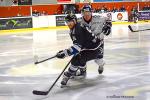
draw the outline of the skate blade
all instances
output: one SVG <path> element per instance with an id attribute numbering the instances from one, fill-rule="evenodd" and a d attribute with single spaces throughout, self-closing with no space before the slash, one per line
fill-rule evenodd
<path id="1" fill-rule="evenodd" d="M 69 86 L 66 85 L 61 85 L 60 88 L 65 88 Z"/>
<path id="2" fill-rule="evenodd" d="M 75 80 L 80 80 L 78 79 L 83 80 L 87 77 L 85 76 L 75 76 L 70 79 Z"/>

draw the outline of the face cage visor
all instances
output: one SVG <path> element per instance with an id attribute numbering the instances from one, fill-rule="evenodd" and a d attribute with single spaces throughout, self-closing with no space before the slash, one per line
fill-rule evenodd
<path id="1" fill-rule="evenodd" d="M 74 19 L 70 20 L 65 20 L 65 25 L 67 25 L 67 23 L 72 22 L 74 22 L 75 24 L 76 20 Z"/>
<path id="2" fill-rule="evenodd" d="M 87 10 L 83 10 L 81 14 L 83 15 L 81 16 L 91 16 L 92 15 L 92 11 Z"/>

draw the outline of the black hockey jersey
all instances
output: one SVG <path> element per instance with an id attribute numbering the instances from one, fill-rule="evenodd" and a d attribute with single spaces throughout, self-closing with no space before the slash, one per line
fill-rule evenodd
<path id="1" fill-rule="evenodd" d="M 79 52 L 79 51 L 88 50 L 94 50 L 98 49 L 98 48 L 100 45 L 100 40 L 94 35 L 96 34 L 92 34 L 88 29 L 89 28 L 83 27 L 79 24 L 81 23 L 77 23 L 74 28 L 70 30 L 70 36 L 73 42 L 73 47 L 72 45 L 70 49 L 69 47 L 69 50 L 72 56 L 72 54 L 75 54 Z"/>

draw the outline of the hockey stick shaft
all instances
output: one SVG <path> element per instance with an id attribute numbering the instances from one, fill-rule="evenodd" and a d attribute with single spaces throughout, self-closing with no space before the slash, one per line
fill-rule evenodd
<path id="1" fill-rule="evenodd" d="M 35 64 L 38 64 L 46 61 L 52 59 L 56 57 L 56 55 L 51 57 L 46 59 L 45 59 L 41 61 L 35 62 Z"/>
<path id="2" fill-rule="evenodd" d="M 138 32 L 143 31 L 150 30 L 150 29 L 142 29 L 144 30 L 139 30 L 133 32 Z"/>
<path id="3" fill-rule="evenodd" d="M 49 92 L 53 87 L 62 75 L 69 65 L 71 63 L 72 59 L 67 63 L 67 64 L 63 70 L 57 78 L 48 91 Z"/>
<path id="4" fill-rule="evenodd" d="M 38 95 L 47 95 L 52 89 L 56 83 L 62 75 L 69 65 L 71 63 L 72 59 L 67 63 L 67 64 L 63 70 L 59 75 L 52 85 L 51 86 L 48 91 L 39 91 L 35 90 L 34 89 L 33 94 Z"/>

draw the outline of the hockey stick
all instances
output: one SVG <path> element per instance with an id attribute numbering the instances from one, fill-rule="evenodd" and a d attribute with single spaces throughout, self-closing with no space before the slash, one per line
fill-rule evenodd
<path id="1" fill-rule="evenodd" d="M 45 59 L 41 61 L 37 61 L 37 58 L 34 64 L 38 64 L 46 61 L 52 59 L 56 57 L 56 56 L 56 55 L 49 58 Z"/>
<path id="2" fill-rule="evenodd" d="M 150 30 L 150 29 L 138 30 L 133 30 L 131 26 L 132 25 L 128 25 L 128 29 L 129 28 L 131 32 L 136 32 L 143 31 Z"/>
<path id="3" fill-rule="evenodd" d="M 48 91 L 43 91 L 33 90 L 33 94 L 38 95 L 47 95 L 52 89 L 58 80 L 64 72 L 72 60 L 72 58 L 68 63 L 60 74 L 51 86 Z"/>

